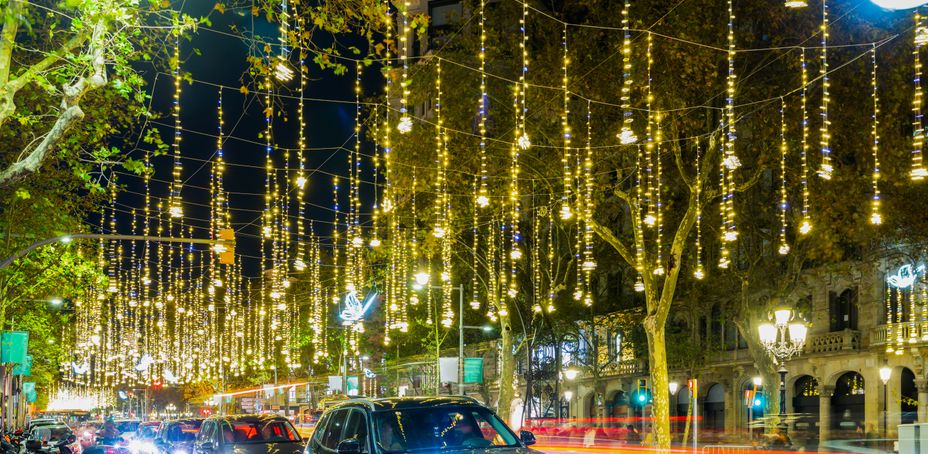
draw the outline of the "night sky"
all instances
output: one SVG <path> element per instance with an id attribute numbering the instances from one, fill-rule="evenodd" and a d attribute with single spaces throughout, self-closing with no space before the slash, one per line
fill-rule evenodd
<path id="1" fill-rule="evenodd" d="M 258 275 L 260 218 L 264 203 L 265 171 L 265 148 L 261 134 L 265 129 L 264 94 L 247 75 L 249 52 L 262 52 L 262 44 L 250 50 L 248 41 L 227 34 L 233 25 L 248 36 L 254 31 L 261 40 L 276 43 L 278 28 L 257 17 L 226 11 L 225 15 L 212 12 L 210 26 L 201 27 L 190 41 L 181 40 L 182 69 L 191 73 L 194 83 L 183 83 L 181 99 L 182 142 L 185 222 L 195 226 L 195 237 L 206 238 L 209 221 L 209 192 L 210 162 L 216 151 L 218 84 L 223 86 L 224 133 L 227 137 L 223 149 L 226 163 L 225 188 L 228 193 L 237 242 L 236 252 L 244 257 L 245 276 Z M 304 97 L 327 100 L 305 101 L 307 190 L 306 218 L 314 220 L 316 232 L 325 239 L 330 233 L 334 216 L 332 184 L 333 175 L 343 176 L 340 202 L 343 210 L 347 201 L 347 168 L 348 150 L 354 147 L 354 73 L 339 76 L 321 70 L 308 61 L 309 76 Z M 299 78 L 298 74 L 284 87 L 274 86 L 280 95 L 276 109 L 287 108 L 289 120 L 276 116 L 273 135 L 278 146 L 291 148 L 292 167 L 296 168 L 296 149 L 298 141 L 297 100 L 283 98 L 298 96 Z M 152 108 L 159 115 L 148 126 L 158 128 L 169 146 L 173 133 L 172 105 L 173 79 L 171 74 L 148 70 L 146 74 L 154 100 Z M 119 182 L 127 188 L 119 197 L 120 231 L 128 231 L 130 209 L 142 210 L 144 188 L 141 177 L 121 172 Z M 171 178 L 172 156 L 154 158 L 155 175 L 152 184 L 152 196 L 167 198 Z M 213 2 L 186 2 L 183 11 L 195 17 L 209 15 Z M 380 85 L 377 70 L 370 68 L 363 74 L 366 93 Z M 362 178 L 366 183 L 362 189 L 369 211 L 372 175 L 367 166 Z M 363 143 L 362 154 L 371 155 L 373 144 Z M 244 80 L 250 90 L 247 95 L 238 91 Z M 345 45 L 358 45 L 349 39 Z M 292 233 L 297 230 L 292 218 Z"/>

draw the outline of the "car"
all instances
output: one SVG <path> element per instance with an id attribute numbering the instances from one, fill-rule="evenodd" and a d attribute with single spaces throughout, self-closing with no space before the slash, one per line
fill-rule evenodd
<path id="1" fill-rule="evenodd" d="M 138 429 L 141 423 L 138 419 L 123 419 L 121 420 L 116 420 L 114 421 L 116 428 L 121 435 L 121 437 L 127 441 L 130 441 L 135 438 Z"/>
<path id="2" fill-rule="evenodd" d="M 246 454 L 301 454 L 303 446 L 302 440 L 297 431 L 288 419 L 277 415 L 236 415 L 234 416 L 216 416 L 208 418 L 204 421 L 194 443 L 193 454 L 210 454 L 223 453 Z"/>
<path id="3" fill-rule="evenodd" d="M 539 453 L 527 447 L 535 443 L 534 434 L 522 430 L 518 436 L 491 410 L 470 397 L 447 396 L 443 397 L 415 397 L 364 399 L 352 399 L 333 406 L 325 411 L 306 445 L 304 454 L 360 454 L 390 454 L 412 452 L 466 452 L 489 451 L 501 454 L 516 454 Z"/>
<path id="4" fill-rule="evenodd" d="M 149 421 L 140 423 L 134 437 L 128 444 L 129 450 L 134 454 L 153 454 L 156 450 L 154 441 L 158 436 L 158 432 L 161 426 L 161 421 Z"/>
<path id="5" fill-rule="evenodd" d="M 157 453 L 162 454 L 191 454 L 193 449 L 194 442 L 203 422 L 203 419 L 182 419 L 163 422 L 158 435 L 154 442 Z"/>
<path id="6" fill-rule="evenodd" d="M 81 446 L 76 437 L 69 426 L 61 423 L 51 425 L 45 425 L 33 426 L 25 445 L 27 451 L 45 454 L 59 454 L 59 451 L 65 452 L 62 448 L 66 447 L 72 454 L 81 454 Z"/>
<path id="7" fill-rule="evenodd" d="M 51 418 L 38 418 L 30 421 L 26 426 L 26 431 L 30 433 L 33 428 L 45 425 L 56 425 L 60 424 L 57 419 Z"/>

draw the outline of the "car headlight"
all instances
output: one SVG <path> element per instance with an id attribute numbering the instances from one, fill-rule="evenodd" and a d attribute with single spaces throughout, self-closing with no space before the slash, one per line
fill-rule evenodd
<path id="1" fill-rule="evenodd" d="M 186 450 L 177 448 L 179 449 L 176 449 L 172 450 L 171 454 L 188 454 L 188 452 Z"/>

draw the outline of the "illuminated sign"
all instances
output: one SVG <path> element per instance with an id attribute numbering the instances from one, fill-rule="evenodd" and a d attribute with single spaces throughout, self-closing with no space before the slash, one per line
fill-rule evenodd
<path id="1" fill-rule="evenodd" d="M 907 264 L 899 268 L 896 274 L 892 275 L 887 278 L 888 283 L 895 288 L 904 289 L 912 287 L 916 280 L 919 273 L 924 273 L 925 269 L 924 264 L 917 267 Z"/>
<path id="2" fill-rule="evenodd" d="M 365 299 L 363 303 L 358 299 L 355 291 L 349 291 L 346 296 L 344 302 L 344 308 L 339 316 L 343 322 L 349 323 L 356 323 L 362 319 L 373 303 L 377 296 L 376 292 L 370 293 Z"/>

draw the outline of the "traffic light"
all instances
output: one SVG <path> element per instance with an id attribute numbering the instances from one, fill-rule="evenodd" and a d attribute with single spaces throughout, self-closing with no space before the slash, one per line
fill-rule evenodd
<path id="1" fill-rule="evenodd" d="M 222 243 L 217 243 L 214 249 L 219 255 L 220 264 L 229 265 L 235 264 L 234 263 L 235 235 L 233 229 L 221 229 L 219 233 L 219 239 Z"/>

